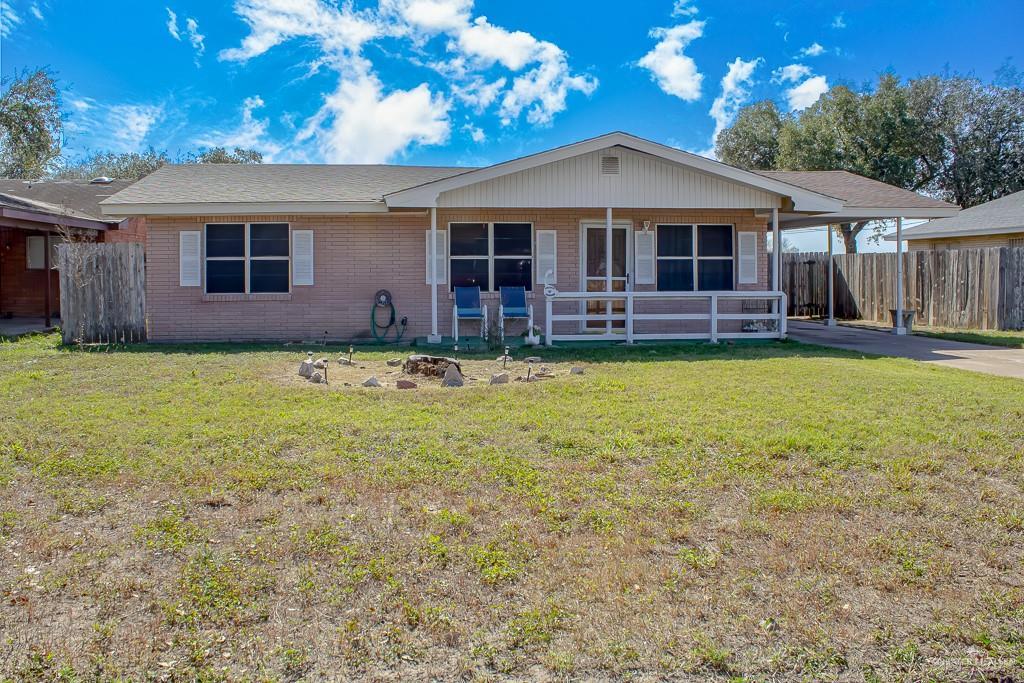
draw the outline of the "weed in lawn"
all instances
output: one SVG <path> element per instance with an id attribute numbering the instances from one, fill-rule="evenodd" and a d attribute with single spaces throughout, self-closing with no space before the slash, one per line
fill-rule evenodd
<path id="1" fill-rule="evenodd" d="M 183 506 L 172 506 L 156 518 L 136 528 L 136 537 L 144 542 L 148 548 L 173 552 L 180 552 L 193 545 L 205 539 L 203 531 L 198 525 L 188 519 Z"/>

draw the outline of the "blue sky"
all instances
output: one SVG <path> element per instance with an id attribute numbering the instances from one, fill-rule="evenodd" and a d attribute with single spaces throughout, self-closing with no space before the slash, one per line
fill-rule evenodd
<path id="1" fill-rule="evenodd" d="M 68 114 L 66 154 L 72 157 L 91 150 L 131 151 L 151 146 L 176 152 L 217 145 L 254 147 L 276 162 L 386 162 L 463 165 L 491 163 L 617 129 L 693 151 L 708 152 L 715 129 L 729 123 L 738 106 L 768 97 L 790 110 L 808 106 L 829 85 L 870 81 L 889 69 L 907 78 L 949 69 L 990 79 L 1006 61 L 1024 70 L 1023 1 L 716 2 L 712 0 L 560 1 L 385 0 L 348 3 L 317 0 L 155 1 L 0 0 L 0 67 L 5 76 L 25 67 L 48 65 L 60 75 Z"/>

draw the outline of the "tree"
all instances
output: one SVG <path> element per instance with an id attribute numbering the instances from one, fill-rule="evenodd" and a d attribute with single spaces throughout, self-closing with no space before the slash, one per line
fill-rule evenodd
<path id="1" fill-rule="evenodd" d="M 1001 85 L 987 85 L 974 78 L 930 76 L 902 84 L 895 75 L 884 74 L 873 88 L 833 87 L 810 107 L 795 115 L 778 115 L 778 125 L 773 120 L 774 103 L 760 102 L 741 110 L 733 125 L 720 133 L 716 145 L 720 160 L 747 168 L 789 170 L 846 170 L 913 191 L 923 191 L 966 208 L 1024 188 L 1024 94 L 1015 75 L 1007 72 L 1000 76 Z M 869 225 L 865 222 L 840 225 L 838 230 L 849 252 L 856 252 L 856 237 Z M 876 224 L 874 239 L 881 233 Z"/>
<path id="2" fill-rule="evenodd" d="M 725 163 L 754 170 L 770 170 L 777 167 L 779 151 L 779 139 L 784 120 L 773 101 L 765 100 L 745 108 L 740 111 L 734 124 L 720 133 L 715 142 L 716 156 Z"/>
<path id="3" fill-rule="evenodd" d="M 60 155 L 63 130 L 59 92 L 53 75 L 47 69 L 38 69 L 34 71 L 26 71 L 12 79 L 0 79 L 0 151 L 0 176 L 15 178 L 33 179 L 40 178 L 53 167 L 54 162 Z"/>
<path id="4" fill-rule="evenodd" d="M 58 178 L 67 179 L 90 179 L 102 176 L 133 180 L 142 178 L 166 164 L 175 163 L 181 164 L 196 163 L 223 164 L 255 164 L 262 163 L 262 154 L 257 151 L 235 147 L 230 153 L 222 146 L 197 152 L 182 154 L 172 160 L 166 151 L 158 151 L 152 148 L 142 152 L 117 153 L 107 152 L 95 153 L 78 161 L 66 165 L 53 175 Z"/>

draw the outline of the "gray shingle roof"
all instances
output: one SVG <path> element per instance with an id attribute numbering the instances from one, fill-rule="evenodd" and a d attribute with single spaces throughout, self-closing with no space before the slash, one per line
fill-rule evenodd
<path id="1" fill-rule="evenodd" d="M 381 202 L 384 194 L 459 174 L 473 169 L 458 167 L 443 167 L 376 165 L 261 164 L 253 165 L 211 164 L 166 165 L 119 193 L 103 204 L 165 204 L 221 202 L 237 203 L 252 202 Z"/>
<path id="2" fill-rule="evenodd" d="M 103 184 L 95 184 L 88 181 L 27 181 L 19 179 L 0 178 L 0 193 L 14 197 L 42 203 L 60 209 L 61 214 L 108 222 L 117 222 L 117 220 L 103 215 L 98 203 L 131 185 L 133 181 L 127 180 L 116 180 Z"/>
<path id="3" fill-rule="evenodd" d="M 904 239 L 917 239 L 995 234 L 1015 232 L 1024 232 L 1024 190 L 962 211 L 954 217 L 933 220 L 904 230 L 903 235 Z"/>
<path id="4" fill-rule="evenodd" d="M 846 208 L 956 208 L 950 204 L 846 171 L 756 171 L 762 175 L 845 201 Z"/>

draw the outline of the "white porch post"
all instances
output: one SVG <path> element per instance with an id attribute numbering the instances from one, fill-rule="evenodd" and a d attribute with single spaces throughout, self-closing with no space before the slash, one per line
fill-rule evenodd
<path id="1" fill-rule="evenodd" d="M 828 297 L 827 308 L 827 318 L 826 325 L 832 327 L 836 325 L 834 317 L 834 273 L 833 250 L 833 239 L 832 224 L 826 226 L 827 248 L 827 293 Z"/>
<path id="2" fill-rule="evenodd" d="M 779 284 L 781 257 L 781 233 L 779 229 L 778 216 L 778 207 L 772 208 L 772 240 L 771 287 L 772 291 L 779 291 Z M 772 301 L 772 312 L 784 315 L 788 312 L 780 309 L 778 302 Z"/>
<path id="3" fill-rule="evenodd" d="M 904 325 L 903 314 L 903 287 L 904 283 L 903 262 L 902 225 L 903 221 L 902 217 L 896 217 L 896 239 L 897 243 L 896 262 L 896 319 L 894 329 L 894 333 L 898 335 L 906 335 L 907 331 Z"/>
<path id="4" fill-rule="evenodd" d="M 606 279 L 606 292 L 612 292 L 613 288 L 612 281 L 612 253 L 613 247 L 612 208 L 608 207 L 606 210 L 606 252 L 605 257 Z M 612 301 L 610 299 L 606 301 L 606 314 L 610 319 L 613 309 Z M 611 334 L 613 326 L 612 322 L 609 318 L 606 322 L 606 334 Z"/>
<path id="5" fill-rule="evenodd" d="M 441 343 L 442 339 L 438 331 L 438 311 L 437 288 L 438 275 L 437 270 L 437 220 L 436 207 L 432 207 L 430 211 L 431 220 L 430 239 L 430 245 L 429 249 L 430 255 L 431 307 L 431 333 L 428 339 L 428 343 L 437 344 Z"/>

